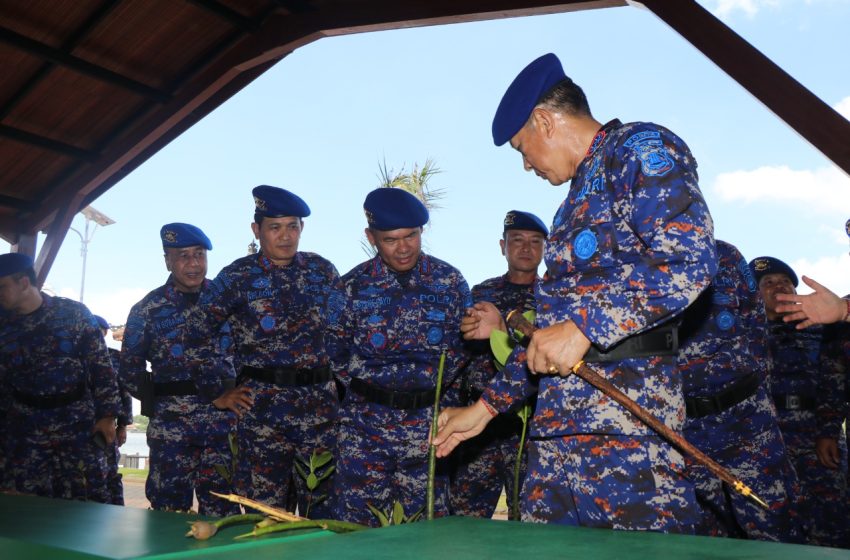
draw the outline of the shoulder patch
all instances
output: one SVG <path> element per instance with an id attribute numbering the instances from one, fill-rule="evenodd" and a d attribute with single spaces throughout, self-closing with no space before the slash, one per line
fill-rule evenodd
<path id="1" fill-rule="evenodd" d="M 664 148 L 660 132 L 650 130 L 640 132 L 633 135 L 626 140 L 624 146 L 634 150 L 637 156 L 641 161 L 642 171 L 644 175 L 651 176 L 662 176 L 666 174 L 674 168 L 675 164 L 673 160 Z"/>

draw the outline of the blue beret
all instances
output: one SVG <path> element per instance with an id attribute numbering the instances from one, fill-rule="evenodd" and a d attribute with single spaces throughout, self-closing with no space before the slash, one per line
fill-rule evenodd
<path id="1" fill-rule="evenodd" d="M 212 250 L 212 245 L 209 239 L 200 228 L 190 224 L 182 223 L 171 223 L 163 226 L 160 231 L 160 235 L 163 248 L 181 248 L 195 246 L 201 246 L 208 250 Z"/>
<path id="2" fill-rule="evenodd" d="M 504 221 L 504 231 L 513 230 L 523 230 L 536 231 L 542 233 L 544 237 L 548 237 L 548 230 L 544 223 L 535 215 L 530 213 L 516 210 L 511 210 L 506 215 Z"/>
<path id="3" fill-rule="evenodd" d="M 93 315 L 94 318 L 98 325 L 101 329 L 108 329 L 109 325 L 107 321 L 102 317 L 98 315 Z"/>
<path id="4" fill-rule="evenodd" d="M 25 271 L 33 267 L 33 261 L 31 257 L 22 253 L 8 253 L 0 255 L 0 277 L 3 277 Z"/>
<path id="5" fill-rule="evenodd" d="M 381 187 L 369 193 L 364 202 L 364 209 L 369 227 L 377 230 L 388 231 L 404 228 L 411 228 L 423 226 L 429 221 L 429 215 L 428 210 L 418 197 L 401 188 Z"/>
<path id="6" fill-rule="evenodd" d="M 267 185 L 261 185 L 254 188 L 252 191 L 255 203 L 255 212 L 261 216 L 273 218 L 286 217 L 298 217 L 302 218 L 310 215 L 310 209 L 306 203 L 298 196 L 284 189 Z"/>
<path id="7" fill-rule="evenodd" d="M 525 124 L 540 99 L 555 85 L 564 80 L 568 79 L 557 56 L 549 53 L 534 60 L 519 73 L 504 94 L 498 107 L 492 123 L 492 132 L 495 145 L 500 146 L 509 141 Z"/>
<path id="8" fill-rule="evenodd" d="M 749 264 L 757 283 L 764 276 L 768 274 L 778 273 L 787 275 L 791 280 L 794 287 L 798 287 L 798 278 L 794 271 L 784 262 L 773 257 L 765 256 L 753 259 Z"/>

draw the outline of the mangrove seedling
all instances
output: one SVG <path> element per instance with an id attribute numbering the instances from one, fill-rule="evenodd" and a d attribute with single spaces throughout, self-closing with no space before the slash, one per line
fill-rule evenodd
<path id="1" fill-rule="evenodd" d="M 436 448 L 433 444 L 429 444 L 428 476 L 426 494 L 426 517 L 429 521 L 434 519 L 436 455 Z M 446 354 L 443 352 L 440 358 L 438 369 L 435 393 L 435 399 L 429 436 L 429 442 L 436 438 L 439 412 L 439 403 L 441 394 L 442 382 Z"/>
<path id="2" fill-rule="evenodd" d="M 379 521 L 381 527 L 411 523 L 416 522 L 421 516 L 424 510 L 424 506 L 416 512 L 408 517 L 405 513 L 403 506 L 400 502 L 394 501 L 391 512 L 385 512 L 380 510 L 371 504 L 367 503 L 368 508 Z"/>
<path id="3" fill-rule="evenodd" d="M 328 478 L 335 471 L 335 466 L 331 465 L 322 472 L 318 472 L 321 468 L 329 463 L 333 458 L 332 452 L 326 451 L 319 453 L 314 449 L 308 461 L 299 456 L 295 457 L 295 467 L 300 477 L 304 480 L 309 493 L 307 500 L 307 505 L 305 513 L 305 517 L 309 517 L 311 507 L 327 499 L 326 493 L 314 497 L 314 492 L 322 482 Z"/>

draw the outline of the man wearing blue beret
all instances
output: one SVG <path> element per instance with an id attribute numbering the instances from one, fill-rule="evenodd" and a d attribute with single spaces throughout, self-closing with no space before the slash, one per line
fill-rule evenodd
<path id="1" fill-rule="evenodd" d="M 813 326 L 799 331 L 794 323 L 783 321 L 783 314 L 777 310 L 779 294 L 796 294 L 797 276 L 790 266 L 775 257 L 763 256 L 751 260 L 750 265 L 762 295 L 768 321 L 770 354 L 772 358 L 771 389 L 782 435 L 799 477 L 801 486 L 800 513 L 809 526 L 809 543 L 830 546 L 849 546 L 848 533 L 850 526 L 844 495 L 846 491 L 847 463 L 846 441 L 842 433 L 842 424 L 846 415 L 845 394 L 845 375 L 843 370 L 822 360 L 823 326 Z"/>
<path id="2" fill-rule="evenodd" d="M 652 123 L 610 121 L 603 125 L 592 116 L 583 90 L 565 75 L 558 57 L 549 53 L 530 63 L 505 91 L 491 126 L 495 145 L 509 144 L 521 154 L 523 167 L 554 185 L 571 183 L 565 199 L 555 215 L 544 255 L 548 273 L 536 290 L 537 330 L 527 350 L 517 348 L 503 370 L 473 407 L 442 413 L 442 429 L 435 441 L 441 455 L 449 452 L 458 442 L 480 432 L 493 415 L 524 401 L 534 390 L 528 374 L 540 375 L 538 399 L 532 426 L 522 520 L 620 529 L 691 533 L 698 516 L 692 484 L 684 476 L 684 457 L 625 409 L 570 372 L 581 359 L 672 429 L 681 430 L 684 413 L 681 379 L 676 366 L 675 319 L 709 284 L 717 268 L 712 219 L 698 186 L 695 160 L 683 141 L 667 129 Z"/>
<path id="3" fill-rule="evenodd" d="M 368 223 L 366 234 L 377 255 L 344 275 L 345 307 L 340 317 L 341 349 L 347 351 L 337 363 L 338 374 L 347 388 L 340 410 L 334 516 L 339 519 L 376 526 L 379 522 L 368 506 L 391 515 L 395 501 L 400 503 L 409 517 L 421 511 L 426 504 L 429 447 L 428 441 L 441 355 L 446 354 L 441 396 L 458 374 L 466 359 L 459 327 L 465 308 L 472 304 L 469 289 L 461 273 L 450 265 L 421 251 L 422 231 L 429 218 L 427 209 L 417 197 L 400 188 L 383 187 L 370 192 L 363 203 Z M 435 516 L 448 515 L 448 479 L 439 468 L 435 482 Z"/>
<path id="4" fill-rule="evenodd" d="M 454 514 L 487 518 L 492 517 L 503 489 L 511 507 L 515 491 L 514 475 L 522 431 L 522 422 L 514 409 L 496 417 L 481 434 L 463 444 L 454 452 L 451 487 L 451 507 Z M 541 220 L 532 213 L 512 209 L 504 216 L 502 237 L 499 241 L 501 252 L 507 261 L 508 271 L 503 275 L 488 279 L 472 288 L 472 297 L 478 309 L 490 302 L 503 317 L 515 309 L 535 310 L 535 284 L 541 280 L 538 274 L 548 230 Z M 462 401 L 464 405 L 472 404 L 478 400 L 490 381 L 498 374 L 488 342 L 481 340 L 471 340 L 466 343 L 472 358 L 460 379 Z M 521 488 L 527 462 L 527 452 L 520 453 L 519 484 Z M 461 327 L 462 332 L 466 330 L 467 317 Z M 511 514 L 516 508 L 508 507 Z M 533 396 L 528 403 L 533 406 Z"/>
<path id="5" fill-rule="evenodd" d="M 127 433 L 127 426 L 133 423 L 132 397 L 119 375 L 118 382 L 120 394 L 121 412 L 116 419 L 116 439 L 105 451 L 108 471 L 107 484 L 110 497 L 110 503 L 114 505 L 124 505 L 122 474 L 118 472 L 120 457 L 120 447 L 126 443 Z M 114 348 L 107 347 L 111 364 L 115 372 L 119 372 L 120 362 L 120 351 Z M 105 339 L 110 328 L 108 321 L 100 315 L 93 315 Z"/>
<path id="6" fill-rule="evenodd" d="M 339 275 L 334 265 L 317 254 L 298 250 L 305 218 L 311 214 L 308 205 L 297 195 L 279 187 L 264 185 L 254 188 L 255 215 L 251 228 L 260 245 L 260 252 L 237 259 L 218 274 L 189 317 L 191 326 L 187 338 L 201 343 L 229 321 L 232 331 L 238 387 L 251 395 L 251 405 L 238 404 L 240 418 L 237 429 L 238 461 L 236 484 L 241 494 L 277 507 L 286 507 L 292 480 L 300 514 L 314 518 L 329 518 L 328 502 L 333 464 L 325 453 L 332 450 L 338 402 L 337 389 L 330 367 L 331 353 L 329 335 L 339 315 L 343 299 Z M 206 359 L 207 346 L 193 347 L 188 353 L 197 365 L 196 380 L 203 394 L 211 401 L 226 391 L 220 377 Z M 308 489 L 312 463 L 318 485 Z"/>
<path id="7" fill-rule="evenodd" d="M 231 483 L 219 472 L 220 466 L 231 470 L 233 460 L 229 438 L 235 433 L 236 417 L 231 411 L 218 409 L 200 396 L 193 379 L 193 366 L 186 357 L 188 350 L 184 340 L 186 325 L 185 314 L 196 305 L 201 294 L 210 287 L 207 274 L 207 251 L 212 249 L 211 242 L 201 229 L 191 224 L 169 222 L 160 229 L 166 267 L 170 274 L 164 285 L 153 290 L 132 307 L 126 323 L 122 348 L 120 374 L 132 394 L 142 401 L 142 412 L 151 418 L 146 434 L 150 455 L 150 472 L 146 482 L 146 495 L 154 510 L 189 511 L 193 505 L 193 494 L 197 494 L 200 515 L 220 516 L 236 512 L 238 508 L 211 495 L 210 491 L 231 493 Z M 213 335 L 216 345 L 209 357 L 223 383 L 233 384 L 234 373 L 228 358 L 231 337 L 226 329 Z M 147 372 L 146 363 L 150 363 L 151 371 Z"/>
<path id="8" fill-rule="evenodd" d="M 109 502 L 105 448 L 115 441 L 115 420 L 121 410 L 117 380 L 99 327 L 89 310 L 82 303 L 40 292 L 37 286 L 32 259 L 21 253 L 0 254 L 0 305 L 5 313 L 0 318 L 0 383 L 4 397 L 0 406 L 0 419 L 5 415 L 6 432 L 0 443 L 0 454 L 6 462 L 1 488 L 46 497 Z"/>
<path id="9" fill-rule="evenodd" d="M 697 534 L 797 543 L 805 542 L 802 520 L 798 510 L 799 484 L 794 467 L 787 453 L 770 393 L 768 335 L 763 303 L 755 278 L 747 262 L 735 246 L 718 239 L 716 243 L 720 265 L 710 287 L 685 312 L 680 332 L 681 347 L 678 364 L 682 373 L 687 416 L 683 430 L 685 438 L 747 484 L 769 507 L 765 508 L 728 487 L 705 466 L 686 457 L 689 478 L 694 481 L 702 515 Z"/>

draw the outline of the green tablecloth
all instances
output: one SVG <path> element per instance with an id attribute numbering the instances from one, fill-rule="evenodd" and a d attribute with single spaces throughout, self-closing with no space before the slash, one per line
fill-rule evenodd
<path id="1" fill-rule="evenodd" d="M 380 560 L 435 559 L 439 560 L 494 559 L 529 560 L 588 558 L 593 560 L 618 559 L 748 559 L 762 558 L 771 560 L 850 559 L 850 551 L 836 549 L 713 538 L 613 531 L 454 517 L 400 526 L 339 535 L 323 531 L 307 531 L 234 542 L 231 537 L 249 530 L 247 526 L 230 527 L 209 541 L 197 541 L 183 537 L 193 516 L 105 505 L 19 496 L 0 495 L 0 556 L 3 560 L 34 559 L 132 558 L 159 559 L 202 558 L 245 560 L 284 559 L 313 560 Z"/>

